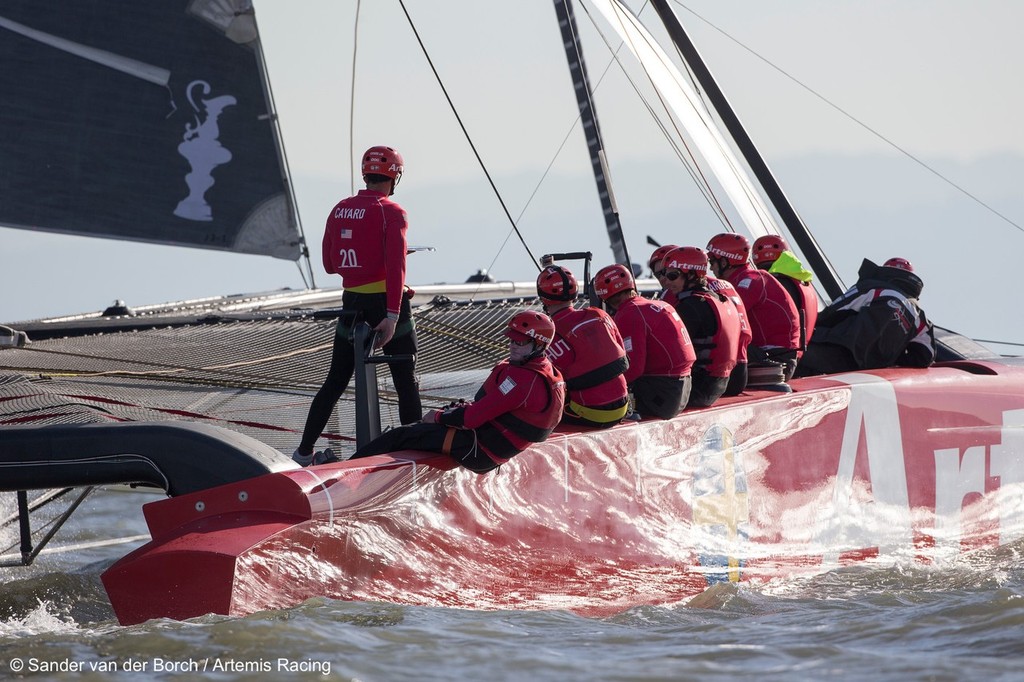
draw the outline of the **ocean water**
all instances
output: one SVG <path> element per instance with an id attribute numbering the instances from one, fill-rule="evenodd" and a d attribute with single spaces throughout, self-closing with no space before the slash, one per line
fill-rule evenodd
<path id="1" fill-rule="evenodd" d="M 157 620 L 126 628 L 117 624 L 98 577 L 106 566 L 138 544 L 146 529 L 139 507 L 153 495 L 116 489 L 96 492 L 57 537 L 55 551 L 42 554 L 30 568 L 0 568 L 0 679 L 121 679 L 230 680 L 253 679 L 424 680 L 733 680 L 747 677 L 762 680 L 1024 680 L 1024 570 L 1018 546 L 977 554 L 941 570 L 916 565 L 848 568 L 807 579 L 775 582 L 755 588 L 720 585 L 685 603 L 635 609 L 597 620 L 562 611 L 479 611 L 316 599 L 287 610 L 259 613 L 243 618 L 208 616 L 184 622 Z M 0 530 L 0 549 L 5 554 L 17 539 L 13 528 Z M 110 536 L 136 539 L 117 545 L 91 545 Z M 3 516 L 10 511 L 10 497 L 3 496 Z"/>

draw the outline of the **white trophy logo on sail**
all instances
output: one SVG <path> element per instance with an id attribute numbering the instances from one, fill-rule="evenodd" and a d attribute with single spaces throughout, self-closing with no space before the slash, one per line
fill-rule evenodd
<path id="1" fill-rule="evenodd" d="M 177 150 L 190 163 L 191 171 L 184 177 L 189 189 L 189 195 L 178 203 L 173 215 L 193 221 L 213 221 L 212 210 L 205 197 L 206 192 L 215 184 L 212 174 L 213 168 L 228 163 L 232 158 L 232 153 L 219 142 L 219 131 L 218 120 L 224 109 L 237 103 L 236 98 L 228 94 L 200 100 L 200 105 L 196 104 L 193 93 L 196 88 L 201 88 L 203 96 L 211 94 L 211 87 L 206 81 L 197 80 L 191 82 L 186 89 L 188 100 L 196 114 L 194 123 L 186 123 L 183 139 Z"/>

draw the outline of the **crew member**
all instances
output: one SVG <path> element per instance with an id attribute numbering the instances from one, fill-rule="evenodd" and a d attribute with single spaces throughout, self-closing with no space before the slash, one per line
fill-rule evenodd
<path id="1" fill-rule="evenodd" d="M 917 301 L 923 289 L 923 282 L 905 258 L 890 258 L 881 267 L 865 258 L 858 272 L 859 278 L 856 284 L 821 311 L 810 343 L 798 368 L 797 376 L 805 376 L 894 366 L 927 367 L 934 361 L 936 350 L 933 328 Z"/>
<path id="2" fill-rule="evenodd" d="M 692 384 L 688 405 L 695 407 L 708 407 L 724 394 L 731 374 L 736 364 L 741 332 L 741 326 L 736 306 L 724 295 L 709 289 L 707 276 L 708 258 L 700 248 L 688 246 L 671 251 L 664 259 L 665 274 L 671 291 L 676 295 L 676 309 L 688 332 L 696 353 L 696 360 L 691 371 Z"/>
<path id="3" fill-rule="evenodd" d="M 685 407 L 690 391 L 690 372 L 695 359 L 695 352 L 685 327 L 672 305 L 663 301 L 645 299 L 638 294 L 633 276 L 625 266 L 616 263 L 599 271 L 594 279 L 595 293 L 614 312 L 614 320 L 623 340 L 629 363 L 625 378 L 633 399 L 633 411 L 642 417 L 673 418 Z"/>
<path id="4" fill-rule="evenodd" d="M 766 235 L 755 240 L 752 247 L 751 258 L 755 266 L 772 274 L 784 287 L 796 306 L 800 322 L 800 346 L 797 353 L 798 363 L 801 358 L 814 331 L 820 305 L 818 296 L 812 284 L 813 274 L 805 268 L 782 237 L 777 235 Z"/>
<path id="5" fill-rule="evenodd" d="M 366 187 L 356 195 L 342 200 L 332 209 L 327 219 L 322 247 L 323 266 L 327 272 L 342 275 L 342 315 L 335 329 L 331 362 L 326 379 L 311 403 L 301 441 L 291 458 L 305 467 L 314 461 L 314 447 L 353 374 L 355 361 L 352 334 L 356 323 L 367 322 L 377 334 L 376 345 L 390 355 L 414 355 L 418 350 L 408 291 L 405 286 L 408 223 L 405 210 L 390 198 L 404 173 L 404 163 L 400 154 L 391 147 L 375 146 L 366 151 L 362 159 L 362 174 Z M 403 425 L 421 420 L 422 412 L 414 358 L 389 364 L 399 404 L 399 419 Z"/>
<path id="6" fill-rule="evenodd" d="M 781 284 L 773 277 L 753 267 L 748 260 L 750 249 L 748 240 L 741 235 L 733 233 L 721 233 L 711 238 L 707 246 L 707 253 L 711 269 L 718 278 L 728 280 L 733 284 L 744 304 L 752 334 L 749 356 L 752 361 L 758 362 L 766 360 L 782 363 L 784 367 L 784 376 L 787 380 L 792 377 L 796 364 L 800 335 L 799 316 L 795 305 Z"/>
<path id="7" fill-rule="evenodd" d="M 534 311 L 521 311 L 511 316 L 504 333 L 509 339 L 509 357 L 496 365 L 471 402 L 454 404 L 443 410 L 429 410 L 420 423 L 400 427 L 386 432 L 354 453 L 350 459 L 403 450 L 418 450 L 442 453 L 450 456 L 462 466 L 481 474 L 491 471 L 535 443 L 543 442 L 558 424 L 564 408 L 565 384 L 560 374 L 544 354 L 554 337 L 555 325 L 547 315 Z"/>
<path id="8" fill-rule="evenodd" d="M 547 350 L 548 356 L 564 376 L 568 390 L 563 423 L 601 428 L 608 428 L 620 422 L 628 411 L 628 390 L 624 374 L 629 365 L 621 336 L 611 317 L 600 308 L 590 307 L 575 310 L 572 305 L 578 295 L 578 284 L 572 272 L 562 266 L 549 265 L 537 276 L 537 291 L 545 310 L 553 319 L 556 329 L 555 340 Z"/>
<path id="9" fill-rule="evenodd" d="M 664 245 L 659 247 L 653 252 L 648 260 L 648 266 L 652 276 L 660 283 L 661 291 L 654 298 L 671 301 L 674 295 L 670 295 L 664 273 L 663 263 L 665 255 L 678 247 L 675 245 Z"/>

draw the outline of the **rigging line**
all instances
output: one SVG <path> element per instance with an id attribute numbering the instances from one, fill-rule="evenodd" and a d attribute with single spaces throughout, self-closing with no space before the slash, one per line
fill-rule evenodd
<path id="1" fill-rule="evenodd" d="M 675 45 L 675 53 L 679 58 L 686 72 L 692 86 L 700 98 L 705 110 L 709 115 L 713 115 L 720 119 L 714 107 L 710 106 L 705 98 L 705 92 L 696 78 L 691 66 L 682 53 L 678 45 Z M 775 224 L 774 220 L 769 216 L 762 215 L 759 202 L 753 202 L 755 207 L 759 209 L 757 212 L 763 223 L 767 219 L 774 229 L 769 231 L 778 231 L 780 226 Z M 835 272 L 837 272 L 835 266 L 824 252 L 819 249 L 819 255 L 828 265 Z M 821 296 L 823 292 L 819 290 L 819 283 L 815 281 L 815 288 Z M 842 284 L 842 280 L 836 275 L 837 280 Z M 792 210 L 796 213 L 796 208 L 792 206 Z M 804 218 L 798 216 L 802 223 Z M 813 238 L 808 229 L 808 234 Z M 731 230 L 735 231 L 731 226 Z"/>
<path id="2" fill-rule="evenodd" d="M 649 112 L 686 167 L 688 172 L 703 195 L 714 213 L 718 216 L 720 221 L 731 230 L 735 231 L 730 222 L 728 216 L 696 161 L 693 153 L 679 129 L 657 87 L 654 88 L 662 108 L 666 113 L 679 141 L 686 150 L 686 155 L 682 154 L 675 139 L 669 134 L 667 128 L 641 93 L 635 82 L 623 66 L 618 57 L 617 51 L 613 51 L 613 58 L 619 66 L 621 71 Z M 610 44 L 585 5 L 584 10 L 595 29 L 605 43 L 611 52 Z M 652 86 L 653 81 L 646 67 L 642 64 L 640 65 Z M 694 163 L 692 167 L 683 160 L 685 155 Z"/>
<path id="3" fill-rule="evenodd" d="M 561 143 L 545 169 L 530 195 L 524 204 L 515 222 L 520 221 L 535 197 L 544 181 L 550 172 L 555 162 L 560 155 L 580 120 L 581 116 L 578 113 L 575 119 L 569 128 Z M 490 264 L 487 271 L 491 271 L 512 234 L 513 230 L 510 229 Z M 476 293 L 478 293 L 483 284 L 482 282 L 478 287 L 477 291 L 471 296 L 471 300 L 475 300 Z M 603 78 L 612 62 L 610 62 L 601 78 Z M 598 86 L 602 80 L 599 78 Z"/>
<path id="4" fill-rule="evenodd" d="M 727 143 L 718 136 L 718 131 L 714 126 L 706 124 L 704 116 L 699 116 L 700 121 L 711 134 L 711 139 L 717 148 L 723 150 L 722 159 L 727 163 L 733 174 L 740 182 L 740 187 L 759 224 L 769 232 L 777 230 L 774 221 L 764 205 L 762 199 L 753 188 L 746 173 L 731 153 Z M 699 110 L 683 92 L 681 75 L 664 53 L 657 50 L 659 46 L 656 42 L 648 41 L 648 45 L 653 52 L 659 55 L 659 61 L 685 98 L 699 115 Z M 723 209 L 721 216 L 725 218 L 724 222 L 730 231 L 736 232 Z M 676 51 L 689 72 L 689 65 L 676 46 Z M 710 116 L 711 111 L 702 99 L 704 113 Z M 650 80 L 650 74 L 645 65 L 641 63 Z M 663 107 L 667 108 L 659 92 L 659 98 Z M 699 84 L 693 83 L 696 91 L 700 93 Z M 692 160 L 694 154 L 686 146 Z M 708 190 L 714 197 L 714 192 L 709 185 Z M 715 204 L 720 207 L 717 196 L 715 196 Z M 664 55 L 666 59 L 661 59 L 660 55 Z M 690 73 L 690 80 L 693 81 L 693 77 Z M 638 22 L 640 17 L 635 17 Z"/>
<path id="5" fill-rule="evenodd" d="M 913 154 L 843 109 L 789 73 L 726 32 L 678 0 L 671 0 L 676 4 L 699 19 L 713 29 L 772 68 L 842 115 L 882 141 L 978 204 L 1020 231 L 1024 232 L 1024 227 L 991 206 L 941 173 Z"/>
<path id="6" fill-rule="evenodd" d="M 1001 341 L 997 340 L 983 339 L 971 339 L 980 343 L 992 343 L 1000 345 L 1006 345 L 1013 346 L 1024 347 L 1024 343 L 1018 342 Z"/>
<path id="7" fill-rule="evenodd" d="M 668 128 L 642 93 L 634 80 L 627 72 L 618 58 L 617 53 L 615 58 L 623 74 L 673 149 L 697 187 L 704 197 L 712 211 L 726 228 L 735 231 L 727 215 L 696 160 L 693 152 L 690 148 L 671 115 L 659 90 L 655 87 L 659 102 L 666 112 L 675 132 L 675 138 L 671 135 Z M 610 45 L 591 15 L 591 22 L 606 45 Z M 641 64 L 645 74 L 651 83 L 651 77 L 645 66 Z M 680 144 L 686 150 L 685 155 L 680 148 Z"/>
<path id="8" fill-rule="evenodd" d="M 625 42 L 624 40 L 614 52 L 611 63 L 618 63 L 624 76 L 645 108 L 682 165 L 707 204 L 724 228 L 734 231 L 727 214 L 723 211 L 706 179 L 700 174 L 699 166 L 684 139 L 675 140 L 662 119 L 658 115 L 652 105 L 648 102 L 631 76 L 626 72 L 617 56 Z M 591 16 L 592 23 L 606 45 L 610 48 L 607 39 L 594 22 Z M 649 6 L 646 1 L 637 13 L 637 18 Z M 681 150 L 679 142 L 686 150 L 686 154 Z"/>
<path id="9" fill-rule="evenodd" d="M 723 211 L 716 210 L 713 200 L 713 194 L 707 184 L 697 177 L 696 165 L 688 163 L 686 156 L 681 151 L 662 120 L 658 117 L 653 108 L 640 92 L 636 84 L 622 66 L 618 56 L 626 42 L 622 41 L 613 49 L 604 34 L 597 28 L 598 33 L 612 55 L 592 89 L 595 94 L 607 76 L 613 64 L 618 64 L 623 74 L 678 158 L 711 209 L 725 228 L 733 229 Z M 582 115 L 577 113 L 561 142 L 519 213 L 515 223 L 521 221 L 579 123 Z M 489 266 L 488 271 L 492 270 L 512 233 L 510 229 Z M 582 9 L 596 29 L 596 23 L 584 3 Z M 641 14 L 648 5 L 646 0 L 637 14 Z M 476 292 L 469 299 L 475 300 Z"/>
<path id="10" fill-rule="evenodd" d="M 522 219 L 552 168 L 555 162 L 561 154 L 581 119 L 581 114 L 577 113 L 576 117 L 569 127 L 562 141 L 539 179 L 530 195 L 525 202 L 516 220 L 517 224 Z M 606 66 L 593 89 L 597 90 L 615 61 L 614 55 Z M 489 270 L 493 269 L 493 267 L 512 234 L 510 229 L 490 265 Z M 619 50 L 624 43 L 620 43 Z M 474 294 L 471 300 L 476 298 Z"/>
<path id="11" fill-rule="evenodd" d="M 306 273 L 303 269 L 301 263 L 301 259 L 294 262 L 299 273 L 301 279 L 302 279 L 304 288 L 309 289 L 315 287 L 315 285 L 311 286 L 310 281 L 306 278 Z M 308 261 L 308 249 L 303 248 L 305 252 L 307 257 L 307 263 Z M 310 264 L 310 268 L 312 267 Z"/>
<path id="12" fill-rule="evenodd" d="M 538 260 L 533 254 L 512 217 L 505 203 L 467 130 L 432 61 L 405 5 L 404 0 L 399 0 L 400 5 L 423 53 L 467 141 L 487 179 L 506 216 L 511 224 L 524 248 L 539 272 L 541 268 Z"/>
<path id="13" fill-rule="evenodd" d="M 350 164 L 349 168 L 350 176 L 350 193 L 355 196 L 355 175 L 354 170 L 355 166 L 354 153 L 355 86 L 357 73 L 356 68 L 356 60 L 358 49 L 358 31 L 361 0 L 357 0 L 356 5 L 354 26 L 353 29 L 353 42 L 352 65 L 350 100 L 350 128 L 349 135 L 350 139 L 349 144 Z"/>

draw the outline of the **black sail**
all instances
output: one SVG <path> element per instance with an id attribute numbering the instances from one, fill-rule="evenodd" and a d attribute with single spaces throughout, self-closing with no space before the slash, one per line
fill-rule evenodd
<path id="1" fill-rule="evenodd" d="M 301 239 L 279 149 L 276 125 L 262 75 L 260 46 L 248 1 L 132 0 L 6 0 L 0 11 L 0 226 L 260 254 L 295 260 L 300 256 Z"/>

